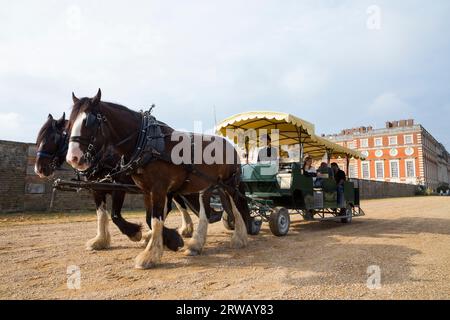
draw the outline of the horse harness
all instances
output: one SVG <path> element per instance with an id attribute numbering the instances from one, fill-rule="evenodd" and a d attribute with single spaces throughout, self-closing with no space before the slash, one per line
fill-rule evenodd
<path id="1" fill-rule="evenodd" d="M 104 181 L 114 182 L 114 178 L 122 174 L 131 175 L 141 168 L 152 162 L 159 160 L 172 163 L 170 156 L 165 153 L 165 138 L 170 135 L 162 132 L 161 127 L 168 125 L 157 120 L 151 113 L 154 105 L 147 111 L 141 111 L 141 127 L 138 133 L 138 137 L 135 150 L 128 160 L 123 156 L 115 168 L 100 181 Z M 96 126 L 94 133 L 90 138 L 86 138 L 79 136 L 72 136 L 69 141 L 73 142 L 77 142 L 87 147 L 85 154 L 86 159 L 91 161 L 98 160 L 98 152 L 96 152 L 94 144 L 99 130 L 104 134 L 103 125 L 108 120 L 98 112 L 93 111 L 88 114 L 86 120 L 86 127 Z M 237 185 L 238 185 L 237 172 L 225 181 L 215 179 L 198 170 L 195 166 L 192 160 L 191 164 L 182 164 L 188 173 L 188 176 L 192 174 L 197 176 L 212 183 L 211 189 L 219 187 L 229 190 L 230 186 L 226 183 L 232 182 L 237 187 L 233 190 L 240 194 Z M 131 140 L 136 134 L 132 134 L 115 145 L 117 147 Z M 190 146 L 194 147 L 194 138 Z M 185 185 L 184 183 L 179 189 L 183 189 Z M 190 183 L 187 178 L 185 183 Z M 192 157 L 195 154 L 191 152 Z M 177 190 L 172 193 L 177 193 Z"/>

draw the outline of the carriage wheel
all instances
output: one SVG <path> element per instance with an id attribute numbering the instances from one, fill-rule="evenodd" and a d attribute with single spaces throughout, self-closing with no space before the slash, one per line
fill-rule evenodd
<path id="1" fill-rule="evenodd" d="M 347 206 L 347 208 L 345 210 L 345 215 L 349 216 L 345 218 L 341 218 L 341 223 L 348 224 L 349 224 L 353 221 L 352 220 L 353 215 L 352 208 L 351 206 Z"/>
<path id="2" fill-rule="evenodd" d="M 262 224 L 263 220 L 257 217 L 251 217 L 248 233 L 251 235 L 258 235 L 261 229 Z"/>
<path id="3" fill-rule="evenodd" d="M 228 230 L 235 230 L 234 217 L 230 216 L 226 211 L 227 210 L 224 210 L 222 216 L 222 220 L 224 227 Z"/>
<path id="4" fill-rule="evenodd" d="M 284 236 L 288 233 L 290 224 L 290 218 L 289 213 L 287 209 L 283 207 L 277 207 L 274 211 L 270 216 L 269 221 L 270 230 L 274 235 L 279 237 Z"/>

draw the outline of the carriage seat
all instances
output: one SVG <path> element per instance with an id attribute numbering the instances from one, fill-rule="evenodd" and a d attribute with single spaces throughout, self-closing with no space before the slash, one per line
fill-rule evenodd
<path id="1" fill-rule="evenodd" d="M 281 189 L 289 189 L 291 188 L 292 178 L 292 174 L 290 173 L 281 173 L 277 174 L 277 180 L 279 185 Z"/>

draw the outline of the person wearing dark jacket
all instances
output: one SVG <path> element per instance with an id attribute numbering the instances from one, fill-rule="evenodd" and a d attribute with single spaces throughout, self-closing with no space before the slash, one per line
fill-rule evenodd
<path id="1" fill-rule="evenodd" d="M 337 163 L 332 163 L 331 166 L 332 169 L 334 174 L 334 178 L 336 182 L 337 186 L 337 198 L 338 206 L 342 207 L 342 206 L 344 202 L 343 195 L 344 197 L 344 184 L 347 179 L 344 171 L 340 169 Z"/>

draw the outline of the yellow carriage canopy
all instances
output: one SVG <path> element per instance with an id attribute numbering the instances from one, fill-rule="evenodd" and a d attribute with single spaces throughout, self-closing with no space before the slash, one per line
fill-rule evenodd
<path id="1" fill-rule="evenodd" d="M 273 144 L 293 146 L 303 144 L 303 153 L 315 158 L 321 158 L 327 153 L 332 157 L 364 158 L 359 152 L 339 145 L 332 142 L 315 134 L 315 128 L 313 124 L 309 122 L 290 114 L 278 112 L 266 111 L 253 111 L 235 115 L 225 119 L 216 125 L 216 133 L 225 137 L 230 137 L 228 133 L 235 130 L 256 130 L 258 137 L 260 132 L 269 133 L 276 129 L 278 133 L 278 139 L 274 139 L 271 134 Z"/>

